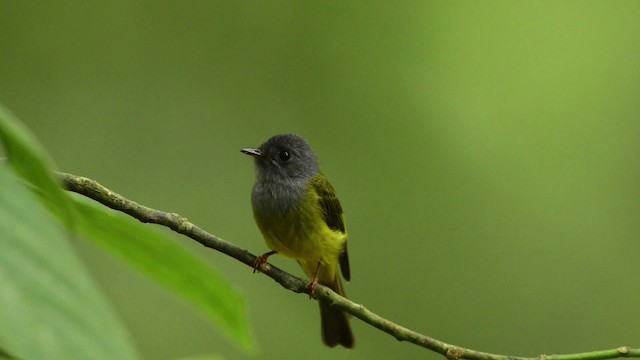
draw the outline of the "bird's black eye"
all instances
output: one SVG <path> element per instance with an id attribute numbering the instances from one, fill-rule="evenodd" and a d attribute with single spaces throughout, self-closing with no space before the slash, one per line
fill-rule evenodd
<path id="1" fill-rule="evenodd" d="M 289 160 L 291 156 L 289 152 L 285 150 L 281 151 L 280 151 L 278 155 L 280 160 L 284 162 Z"/>

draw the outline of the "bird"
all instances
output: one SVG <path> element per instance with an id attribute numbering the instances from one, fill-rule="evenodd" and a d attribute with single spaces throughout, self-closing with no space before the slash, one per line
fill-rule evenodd
<path id="1" fill-rule="evenodd" d="M 338 265 L 345 281 L 349 281 L 351 276 L 347 248 L 347 234 L 344 214 L 334 188 L 320 170 L 319 161 L 309 143 L 300 136 L 292 134 L 274 135 L 257 148 L 244 148 L 240 151 L 254 158 L 256 178 L 251 195 L 251 200 L 254 218 L 264 240 L 270 251 L 257 258 L 254 273 L 272 255 L 276 254 L 295 259 L 309 278 L 310 293 L 313 294 L 318 283 L 327 286 L 340 295 L 346 296 L 338 270 Z M 348 349 L 354 348 L 354 339 L 347 314 L 327 303 L 320 301 L 321 327 L 322 340 L 326 346 L 333 347 L 340 345 Z"/>

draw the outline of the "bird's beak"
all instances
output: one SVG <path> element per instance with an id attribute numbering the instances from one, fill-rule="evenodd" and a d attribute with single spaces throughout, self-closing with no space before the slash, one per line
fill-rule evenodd
<path id="1" fill-rule="evenodd" d="M 259 149 L 245 148 L 241 149 L 242 154 L 243 153 L 254 157 L 258 159 L 262 159 L 262 155 Z"/>

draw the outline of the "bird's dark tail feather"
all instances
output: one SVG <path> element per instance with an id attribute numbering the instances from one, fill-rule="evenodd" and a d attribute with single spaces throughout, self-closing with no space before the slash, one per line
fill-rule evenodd
<path id="1" fill-rule="evenodd" d="M 347 315 L 340 310 L 330 305 L 323 302 L 320 302 L 321 321 L 323 342 L 330 347 L 334 347 L 337 345 L 341 345 L 348 349 L 353 348 L 354 344 L 354 340 Z"/>
<path id="2" fill-rule="evenodd" d="M 340 345 L 348 349 L 354 348 L 354 339 L 349 322 L 348 315 L 339 309 L 321 301 L 319 302 L 320 308 L 321 319 L 322 337 L 324 344 L 330 347 L 335 347 L 336 345 Z M 329 286 L 337 293 L 344 296 L 339 277 L 333 286 Z"/>

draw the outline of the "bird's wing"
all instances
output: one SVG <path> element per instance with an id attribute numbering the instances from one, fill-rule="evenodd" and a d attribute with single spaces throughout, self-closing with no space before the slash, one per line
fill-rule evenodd
<path id="1" fill-rule="evenodd" d="M 333 230 L 342 232 L 346 234 L 345 220 L 341 205 L 336 195 L 333 187 L 325 176 L 319 175 L 312 180 L 312 185 L 320 197 L 319 204 L 323 211 L 325 223 Z M 344 250 L 339 259 L 341 271 L 345 280 L 350 281 L 350 272 L 347 248 L 347 245 L 345 241 Z"/>

